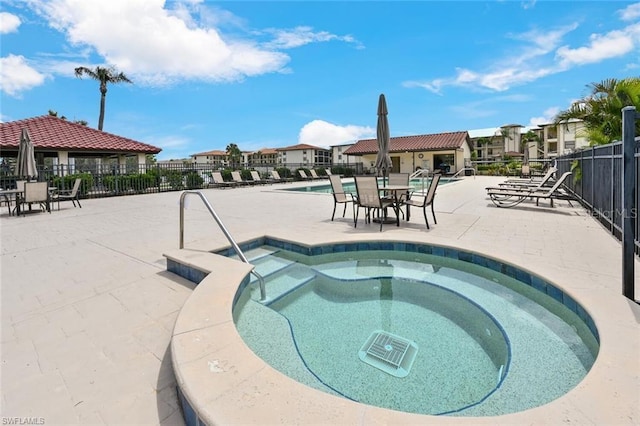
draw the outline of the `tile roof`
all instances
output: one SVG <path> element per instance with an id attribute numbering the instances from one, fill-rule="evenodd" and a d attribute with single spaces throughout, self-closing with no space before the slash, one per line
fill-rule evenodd
<path id="1" fill-rule="evenodd" d="M 12 151 L 18 148 L 22 128 L 27 129 L 36 151 L 56 151 L 122 153 L 137 153 L 156 154 L 160 152 L 161 148 L 99 130 L 52 116 L 46 115 L 37 117 L 4 123 L 0 123 L 0 149 Z"/>
<path id="2" fill-rule="evenodd" d="M 226 151 L 218 150 L 214 150 L 210 151 L 202 152 L 190 155 L 193 157 L 196 156 L 226 156 L 227 154 L 227 152 Z"/>
<path id="3" fill-rule="evenodd" d="M 395 137 L 390 137 L 390 152 L 423 151 L 449 149 L 456 149 L 461 147 L 469 138 L 468 132 L 464 131 L 456 132 L 422 135 Z M 346 155 L 355 155 L 376 154 L 378 151 L 377 139 L 367 139 L 365 140 L 360 140 L 343 152 Z"/>
<path id="4" fill-rule="evenodd" d="M 327 149 L 325 148 L 314 146 L 307 144 L 298 144 L 291 146 L 282 148 L 278 148 L 275 150 L 280 151 L 286 151 L 305 150 L 320 150 L 327 151 Z"/>

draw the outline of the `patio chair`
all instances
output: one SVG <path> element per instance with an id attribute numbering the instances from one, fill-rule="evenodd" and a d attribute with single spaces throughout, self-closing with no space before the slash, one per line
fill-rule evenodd
<path id="1" fill-rule="evenodd" d="M 327 176 L 332 176 L 332 172 L 330 168 L 325 168 L 325 172 Z"/>
<path id="2" fill-rule="evenodd" d="M 58 205 L 58 210 L 60 210 L 60 201 L 72 201 L 74 207 L 76 207 L 76 203 L 77 201 L 78 207 L 82 208 L 79 199 L 79 191 L 82 180 L 81 178 L 76 178 L 73 186 L 71 190 L 67 190 L 59 191 L 55 193 L 51 196 L 51 201 L 53 202 L 57 201 Z"/>
<path id="3" fill-rule="evenodd" d="M 393 208 L 396 215 L 396 225 L 400 226 L 398 207 L 393 200 L 381 197 L 377 177 L 373 176 L 355 176 L 355 183 L 357 195 L 354 201 L 355 216 L 354 217 L 354 227 L 357 227 L 357 222 L 359 211 L 361 207 L 365 209 L 365 223 L 371 222 L 371 211 L 374 210 L 380 223 L 380 231 L 382 231 L 382 226 L 385 221 L 387 208 Z"/>
<path id="4" fill-rule="evenodd" d="M 488 190 L 488 195 L 493 203 L 498 207 L 512 207 L 517 205 L 528 199 L 536 199 L 536 205 L 539 205 L 540 199 L 546 199 L 550 200 L 550 206 L 553 207 L 553 200 L 567 200 L 572 207 L 571 200 L 575 200 L 575 197 L 561 188 L 567 178 L 573 173 L 565 172 L 551 188 L 532 188 L 524 187 L 516 188 L 512 187 L 494 188 Z"/>
<path id="5" fill-rule="evenodd" d="M 523 178 L 530 178 L 531 176 L 530 166 L 527 164 L 523 164 L 521 167 L 520 177 Z"/>
<path id="6" fill-rule="evenodd" d="M 395 185 L 404 186 L 409 186 L 410 178 L 409 173 L 389 173 L 388 178 L 388 185 L 395 186 Z M 399 207 L 408 199 L 410 195 L 408 191 L 406 191 L 402 194 L 399 193 L 402 192 L 397 190 L 395 194 L 385 194 L 391 198 L 395 198 L 400 203 Z"/>
<path id="7" fill-rule="evenodd" d="M 249 172 L 250 173 L 255 184 L 262 184 L 262 185 L 270 183 L 270 182 L 265 179 L 263 179 L 257 171 L 253 170 Z"/>
<path id="8" fill-rule="evenodd" d="M 312 177 L 308 176 L 304 170 L 300 169 L 299 168 L 298 173 L 299 175 L 302 180 L 312 180 Z"/>
<path id="9" fill-rule="evenodd" d="M 552 166 L 552 167 L 548 168 L 545 174 L 541 178 L 540 176 L 536 177 L 532 176 L 528 178 L 514 178 L 505 180 L 505 181 L 499 185 L 515 184 L 528 185 L 534 186 L 542 181 L 547 182 L 547 183 L 553 179 L 553 177 L 557 171 L 557 168 Z"/>
<path id="10" fill-rule="evenodd" d="M 252 185 L 252 181 L 244 180 L 241 176 L 239 171 L 232 171 L 231 174 L 234 183 L 238 184 L 239 185 Z"/>
<path id="11" fill-rule="evenodd" d="M 50 198 L 48 188 L 48 182 L 26 182 L 24 185 L 24 191 L 20 198 L 17 208 L 25 215 L 25 210 L 22 206 L 29 205 L 29 209 L 31 209 L 32 204 L 38 204 L 42 210 L 43 206 L 51 214 L 50 203 Z"/>
<path id="12" fill-rule="evenodd" d="M 407 207 L 407 220 L 410 220 L 410 207 L 413 206 L 422 208 L 427 229 L 430 229 L 427 216 L 427 207 L 430 206 L 433 218 L 434 218 L 434 224 L 437 224 L 434 208 L 434 201 L 438 184 L 442 174 L 437 173 L 434 174 L 427 190 L 427 194 L 419 195 L 415 193 L 411 194 L 409 198 L 404 201 L 404 203 Z"/>
<path id="13" fill-rule="evenodd" d="M 343 188 L 342 182 L 340 177 L 336 175 L 330 175 L 329 178 L 331 184 L 334 203 L 333 211 L 331 220 L 333 221 L 334 219 L 336 208 L 338 204 L 344 204 L 343 217 L 345 216 L 346 212 L 347 205 L 350 203 L 354 203 L 354 200 L 351 194 L 346 193 Z M 352 204 L 353 209 L 355 210 L 355 204 Z"/>
<path id="14" fill-rule="evenodd" d="M 281 183 L 286 182 L 290 182 L 294 179 L 292 178 L 282 178 L 279 174 L 279 172 L 275 170 L 271 170 L 271 172 L 270 172 L 275 183 L 276 182 Z"/>
<path id="15" fill-rule="evenodd" d="M 498 187 L 486 187 L 485 190 L 499 189 L 507 187 L 516 188 L 539 188 L 548 187 L 552 186 L 554 182 L 553 177 L 556 170 L 557 169 L 553 168 L 548 171 L 542 179 L 521 179 L 523 180 L 510 179 L 498 184 Z"/>
<path id="16" fill-rule="evenodd" d="M 237 186 L 238 185 L 234 182 L 228 182 L 223 179 L 221 172 L 212 172 L 211 174 L 213 181 L 213 183 L 214 187 L 227 188 L 232 188 Z"/>
<path id="17" fill-rule="evenodd" d="M 316 169 L 310 169 L 310 172 L 309 170 L 312 179 L 314 180 L 323 179 L 326 177 L 324 176 L 319 176 L 315 170 Z"/>

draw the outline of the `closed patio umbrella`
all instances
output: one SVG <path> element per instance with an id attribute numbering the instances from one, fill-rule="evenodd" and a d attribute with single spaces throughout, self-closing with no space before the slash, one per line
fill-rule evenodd
<path id="1" fill-rule="evenodd" d="M 22 131 L 18 151 L 18 155 L 16 165 L 16 174 L 18 177 L 31 178 L 35 178 L 38 176 L 33 145 L 30 139 L 29 134 L 27 129 L 22 129 Z"/>
<path id="2" fill-rule="evenodd" d="M 382 170 L 384 178 L 386 178 L 389 168 L 393 165 L 389 154 L 390 134 L 387 115 L 388 115 L 386 100 L 384 94 L 380 94 L 379 99 L 378 110 L 377 133 L 378 152 L 377 155 L 375 165 L 378 171 Z M 383 186 L 385 183 L 383 178 Z"/>

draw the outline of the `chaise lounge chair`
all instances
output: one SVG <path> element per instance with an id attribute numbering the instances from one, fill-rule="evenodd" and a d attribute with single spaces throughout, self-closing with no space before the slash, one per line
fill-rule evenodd
<path id="1" fill-rule="evenodd" d="M 298 172 L 299 175 L 302 180 L 312 180 L 313 178 L 307 175 L 305 171 L 301 169 L 299 169 Z"/>
<path id="2" fill-rule="evenodd" d="M 553 207 L 553 200 L 567 200 L 572 207 L 571 200 L 576 200 L 573 196 L 561 188 L 567 178 L 573 173 L 565 172 L 552 187 L 548 188 L 509 187 L 497 188 L 489 188 L 487 194 L 493 203 L 498 207 L 512 207 L 517 205 L 528 199 L 536 199 L 536 205 L 538 205 L 540 199 L 546 199 L 550 200 L 550 206 Z"/>
<path id="3" fill-rule="evenodd" d="M 232 188 L 237 186 L 238 185 L 234 182 L 230 182 L 224 181 L 221 172 L 212 172 L 211 174 L 213 181 L 213 185 L 214 187 L 227 188 Z"/>
<path id="4" fill-rule="evenodd" d="M 275 170 L 271 170 L 271 174 L 274 182 L 281 183 L 285 182 L 289 182 L 293 181 L 293 178 L 282 178 L 279 174 L 279 172 Z"/>
<path id="5" fill-rule="evenodd" d="M 319 176 L 315 170 L 314 169 L 310 169 L 311 178 L 314 180 L 323 179 L 326 177 L 324 176 Z"/>
<path id="6" fill-rule="evenodd" d="M 262 178 L 258 172 L 254 170 L 253 169 L 250 173 L 255 184 L 260 184 L 264 185 L 265 184 L 271 183 L 271 182 L 267 180 Z"/>
<path id="7" fill-rule="evenodd" d="M 553 176 L 556 171 L 555 167 L 548 170 L 548 171 L 542 179 L 524 179 L 520 180 L 516 179 L 509 179 L 503 182 L 498 184 L 498 187 L 487 187 L 486 190 L 495 189 L 499 189 L 511 187 L 512 188 L 538 188 L 549 187 L 554 184 Z"/>
<path id="8" fill-rule="evenodd" d="M 253 182 L 245 180 L 242 178 L 239 171 L 232 171 L 231 174 L 234 183 L 238 185 L 245 185 L 243 186 L 251 185 L 254 183 Z"/>

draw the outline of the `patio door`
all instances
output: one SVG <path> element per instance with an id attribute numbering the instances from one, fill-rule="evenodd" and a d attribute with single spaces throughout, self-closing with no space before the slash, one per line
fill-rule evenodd
<path id="1" fill-rule="evenodd" d="M 400 171 L 400 157 L 396 157 L 391 157 L 392 162 L 392 166 L 390 172 L 393 173 L 399 173 Z"/>

